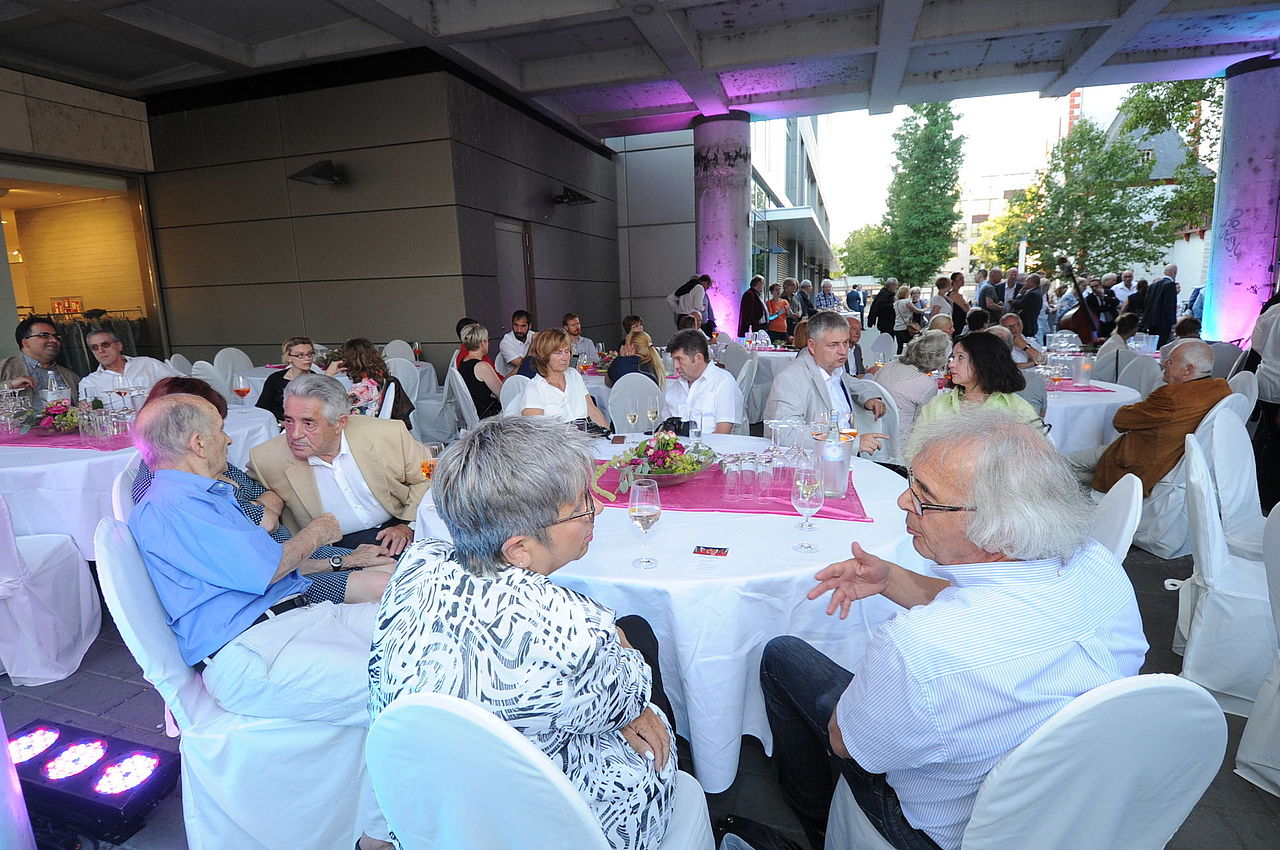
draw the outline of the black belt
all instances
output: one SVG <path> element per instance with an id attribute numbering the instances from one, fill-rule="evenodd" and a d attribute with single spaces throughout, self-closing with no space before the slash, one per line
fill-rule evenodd
<path id="1" fill-rule="evenodd" d="M 246 630 L 289 611 L 309 605 L 310 601 L 303 595 L 295 595 L 270 607 L 256 618 Z M 192 665 L 193 669 L 198 673 L 203 671 L 216 655 L 225 645 L 211 652 L 203 659 Z"/>

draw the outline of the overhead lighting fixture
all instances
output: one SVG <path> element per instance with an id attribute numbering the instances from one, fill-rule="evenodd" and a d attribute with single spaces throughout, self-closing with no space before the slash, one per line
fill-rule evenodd
<path id="1" fill-rule="evenodd" d="M 553 204 L 562 205 L 568 205 L 572 206 L 576 205 L 595 204 L 596 200 L 567 186 L 562 186 L 562 190 L 560 194 L 553 195 L 551 199 Z"/>
<path id="2" fill-rule="evenodd" d="M 318 161 L 293 174 L 288 175 L 288 179 L 311 185 L 337 185 L 345 182 L 345 175 L 332 161 L 327 159 Z"/>

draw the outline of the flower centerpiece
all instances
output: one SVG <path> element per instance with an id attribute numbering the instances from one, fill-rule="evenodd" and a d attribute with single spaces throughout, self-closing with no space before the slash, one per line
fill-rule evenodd
<path id="1" fill-rule="evenodd" d="M 19 425 L 21 433 L 26 434 L 33 428 L 67 433 L 77 430 L 79 423 L 79 410 L 68 400 L 58 400 L 49 403 L 39 410 L 25 410 L 16 415 L 14 421 Z"/>
<path id="2" fill-rule="evenodd" d="M 619 355 L 617 351 L 608 351 L 599 355 L 596 365 L 599 371 L 606 372 L 612 363 Z"/>
<path id="3" fill-rule="evenodd" d="M 622 453 L 609 464 L 599 468 L 599 474 L 610 467 L 619 469 L 619 493 L 626 493 L 636 478 L 652 478 L 661 486 L 678 484 L 690 480 L 708 467 L 716 458 L 715 452 L 705 445 L 684 446 L 673 431 L 658 431 L 651 437 L 640 442 L 637 446 Z"/>

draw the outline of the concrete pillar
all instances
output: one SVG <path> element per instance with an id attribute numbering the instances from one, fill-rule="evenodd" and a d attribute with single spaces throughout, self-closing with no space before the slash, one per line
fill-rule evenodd
<path id="1" fill-rule="evenodd" d="M 751 175 L 749 114 L 739 111 L 732 111 L 724 115 L 699 117 L 694 123 L 694 176 L 697 272 L 711 275 L 714 285 L 710 297 L 718 330 L 732 334 L 736 333 L 739 302 L 750 276 L 750 201 Z"/>
<path id="2" fill-rule="evenodd" d="M 1235 64 L 1226 70 L 1221 159 L 1216 188 L 1203 334 L 1206 339 L 1232 341 L 1249 338 L 1262 303 L 1271 295 L 1276 281 L 1277 241 L 1280 231 L 1280 96 L 1280 60 L 1254 59 Z"/>

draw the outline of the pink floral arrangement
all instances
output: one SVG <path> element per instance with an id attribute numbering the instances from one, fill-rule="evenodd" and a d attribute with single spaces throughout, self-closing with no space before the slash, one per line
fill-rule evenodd
<path id="1" fill-rule="evenodd" d="M 371 415 L 377 415 L 376 407 L 381 397 L 376 382 L 369 377 L 359 382 L 354 383 L 348 393 L 349 402 L 352 413 Z"/>
<path id="2" fill-rule="evenodd" d="M 17 421 L 24 433 L 35 427 L 68 432 L 76 430 L 79 424 L 78 410 L 67 400 L 59 400 L 48 403 L 43 409 L 24 412 L 18 417 Z"/>
<path id="3" fill-rule="evenodd" d="M 608 465 L 619 469 L 620 492 L 626 493 L 635 478 L 651 475 L 678 475 L 698 472 L 715 458 L 715 453 L 705 445 L 686 446 L 679 442 L 676 433 L 669 431 L 658 431 L 656 434 L 621 454 Z M 597 477 L 602 474 L 605 467 L 598 469 Z"/>

